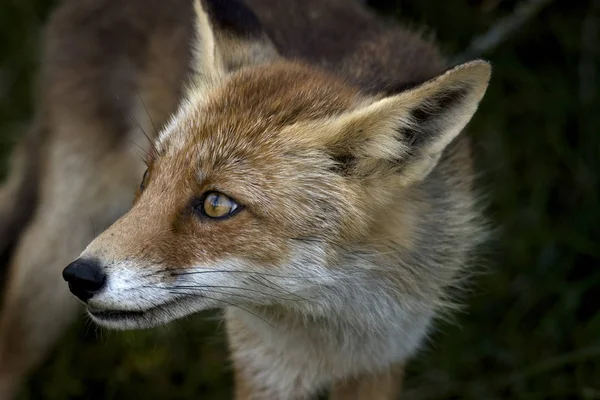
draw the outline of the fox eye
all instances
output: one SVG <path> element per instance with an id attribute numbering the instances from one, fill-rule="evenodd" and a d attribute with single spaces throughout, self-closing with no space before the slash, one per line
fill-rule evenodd
<path id="1" fill-rule="evenodd" d="M 210 192 L 205 196 L 201 206 L 201 211 L 203 215 L 213 219 L 223 219 L 232 216 L 240 207 L 233 199 L 219 192 Z"/>
<path id="2" fill-rule="evenodd" d="M 148 182 L 149 174 L 149 169 L 146 169 L 146 170 L 143 175 L 142 181 L 140 185 L 140 191 L 143 191 L 146 187 Z"/>

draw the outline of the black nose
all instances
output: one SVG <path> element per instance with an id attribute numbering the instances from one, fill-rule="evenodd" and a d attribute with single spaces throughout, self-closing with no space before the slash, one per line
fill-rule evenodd
<path id="1" fill-rule="evenodd" d="M 103 272 L 100 264 L 96 260 L 88 259 L 78 259 L 67 266 L 63 271 L 63 279 L 68 282 L 70 291 L 76 296 L 83 301 L 87 301 L 104 286 L 106 280 L 106 276 Z"/>

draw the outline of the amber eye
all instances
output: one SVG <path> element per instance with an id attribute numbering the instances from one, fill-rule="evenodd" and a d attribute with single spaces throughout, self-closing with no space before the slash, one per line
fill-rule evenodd
<path id="1" fill-rule="evenodd" d="M 219 192 L 210 192 L 205 197 L 201 209 L 202 214 L 210 218 L 217 219 L 221 219 L 229 217 L 239 210 L 239 205 L 231 198 Z"/>
<path id="2" fill-rule="evenodd" d="M 148 182 L 149 174 L 149 169 L 146 169 L 146 171 L 144 173 L 141 184 L 140 185 L 140 191 L 143 191 L 146 187 Z"/>

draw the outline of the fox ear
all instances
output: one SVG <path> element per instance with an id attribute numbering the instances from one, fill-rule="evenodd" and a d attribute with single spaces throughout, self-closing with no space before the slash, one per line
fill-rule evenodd
<path id="1" fill-rule="evenodd" d="M 424 179 L 437 163 L 443 150 L 462 130 L 473 116 L 487 88 L 491 72 L 490 64 L 480 59 L 457 66 L 426 82 L 412 89 L 375 101 L 343 115 L 332 122 L 333 126 L 328 127 L 332 155 L 340 172 L 347 175 L 356 175 L 364 177 L 377 173 L 384 174 L 391 172 L 401 175 L 406 184 Z"/>
<path id="2" fill-rule="evenodd" d="M 265 33 L 256 15 L 241 0 L 194 0 L 194 6 L 196 30 L 194 41 L 194 59 L 195 83 L 201 85 L 209 85 L 217 81 L 227 74 L 245 66 L 260 64 L 277 59 L 278 55 L 276 49 Z"/>

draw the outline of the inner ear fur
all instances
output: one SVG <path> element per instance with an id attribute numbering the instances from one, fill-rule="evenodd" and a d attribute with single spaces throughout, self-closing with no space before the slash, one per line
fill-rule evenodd
<path id="1" fill-rule="evenodd" d="M 400 173 L 407 183 L 424 179 L 437 163 L 443 151 L 464 128 L 475 113 L 488 85 L 491 73 L 491 66 L 487 61 L 477 60 L 457 66 L 422 84 L 400 93 L 375 100 L 332 121 L 325 130 L 329 143 L 330 152 L 339 172 L 348 175 L 368 176 L 375 173 Z"/>
<path id="2" fill-rule="evenodd" d="M 243 67 L 274 61 L 279 57 L 275 48 L 271 41 L 264 32 L 259 20 L 253 12 L 241 0 L 194 0 L 196 34 L 194 40 L 194 61 L 193 68 L 195 72 L 194 84 L 202 86 L 209 86 L 213 83 L 217 82 L 228 73 Z"/>

